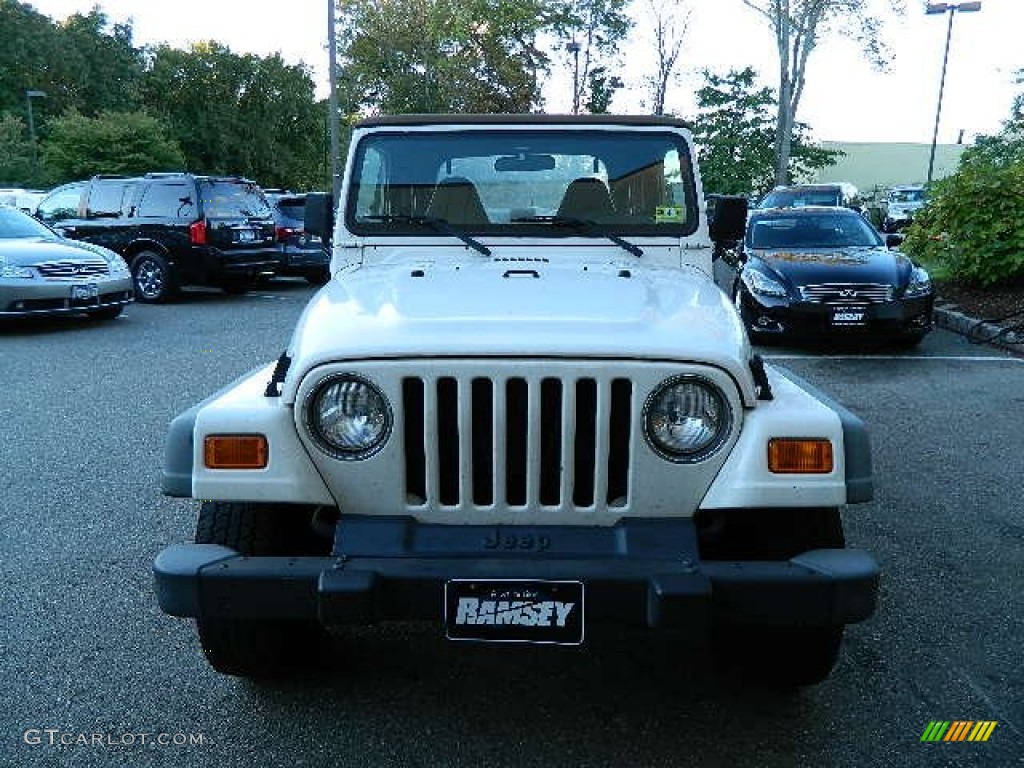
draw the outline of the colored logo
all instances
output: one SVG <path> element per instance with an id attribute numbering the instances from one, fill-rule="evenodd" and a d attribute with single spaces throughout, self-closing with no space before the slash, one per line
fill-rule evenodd
<path id="1" fill-rule="evenodd" d="M 998 721 L 931 721 L 926 728 L 920 739 L 923 742 L 936 742 L 940 741 L 955 742 L 961 742 L 965 741 L 976 742 L 988 741 Z"/>

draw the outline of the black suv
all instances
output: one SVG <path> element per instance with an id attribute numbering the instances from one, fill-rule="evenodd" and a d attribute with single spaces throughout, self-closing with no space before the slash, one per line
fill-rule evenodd
<path id="1" fill-rule="evenodd" d="M 240 178 L 201 176 L 184 173 L 153 173 L 133 178 L 105 176 L 56 188 L 37 205 L 36 217 L 72 238 L 93 242 L 120 253 L 130 265 L 137 300 L 157 303 L 171 298 L 182 284 L 216 285 L 229 293 L 243 293 L 259 274 L 276 272 L 281 262 L 271 210 L 261 189 L 254 182 Z"/>
<path id="2" fill-rule="evenodd" d="M 266 190 L 266 196 L 271 205 L 276 227 L 276 236 L 280 246 L 283 261 L 278 274 L 305 277 L 309 283 L 318 285 L 327 282 L 330 276 L 330 255 L 319 236 L 311 235 L 304 231 L 304 218 L 306 194 L 274 190 Z"/>

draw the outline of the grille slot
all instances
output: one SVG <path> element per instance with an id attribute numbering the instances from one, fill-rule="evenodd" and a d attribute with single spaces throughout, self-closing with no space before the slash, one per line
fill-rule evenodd
<path id="1" fill-rule="evenodd" d="M 109 272 L 109 267 L 106 261 L 101 258 L 84 260 L 47 262 L 34 265 L 44 279 L 56 280 L 85 279 L 107 276 Z"/>
<path id="2" fill-rule="evenodd" d="M 406 501 L 413 506 L 592 508 L 603 505 L 622 506 L 628 505 L 632 430 L 633 384 L 629 379 L 492 377 L 458 378 L 448 376 L 431 379 L 408 377 L 402 381 L 402 412 L 405 466 L 404 476 Z"/>
<path id="3" fill-rule="evenodd" d="M 893 286 L 886 284 L 860 283 L 830 283 L 803 286 L 800 290 L 804 300 L 815 303 L 832 304 L 861 304 L 884 303 L 892 300 L 893 292 Z"/>

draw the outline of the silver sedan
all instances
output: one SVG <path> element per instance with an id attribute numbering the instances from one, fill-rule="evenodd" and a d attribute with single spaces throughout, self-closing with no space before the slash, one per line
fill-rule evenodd
<path id="1" fill-rule="evenodd" d="M 125 262 L 118 254 L 96 245 L 62 238 L 46 226 L 13 207 L 0 206 L 0 318 L 77 313 L 82 313 L 97 319 L 111 319 L 118 316 L 133 297 L 131 275 Z"/>

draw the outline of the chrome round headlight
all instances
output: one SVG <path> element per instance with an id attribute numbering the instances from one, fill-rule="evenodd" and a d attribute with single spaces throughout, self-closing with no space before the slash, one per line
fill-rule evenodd
<path id="1" fill-rule="evenodd" d="M 393 419 L 390 405 L 381 390 L 365 379 L 352 373 L 329 377 L 319 384 L 305 400 L 305 422 L 310 434 L 319 447 L 333 457 L 346 460 L 364 459 L 376 453 L 386 442 L 390 434 Z"/>
<path id="2" fill-rule="evenodd" d="M 669 461 L 691 463 L 706 459 L 718 449 L 728 436 L 732 421 L 732 413 L 727 400 L 719 388 L 700 376 L 684 375 L 664 380 L 647 399 L 644 409 L 645 434 L 649 445 L 661 456 Z"/>

